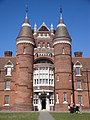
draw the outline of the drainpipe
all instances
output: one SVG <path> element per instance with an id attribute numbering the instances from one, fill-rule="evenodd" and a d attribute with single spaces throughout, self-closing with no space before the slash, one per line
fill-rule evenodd
<path id="1" fill-rule="evenodd" d="M 75 104 L 75 94 L 74 94 L 74 71 L 72 70 L 72 94 L 73 94 L 73 103 Z M 72 68 L 73 69 L 73 68 Z"/>

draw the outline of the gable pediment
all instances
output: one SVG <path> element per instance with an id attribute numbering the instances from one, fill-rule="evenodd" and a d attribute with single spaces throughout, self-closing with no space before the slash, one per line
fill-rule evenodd
<path id="1" fill-rule="evenodd" d="M 40 31 L 48 31 L 46 32 L 51 31 L 49 29 L 44 22 L 43 23 L 38 30 L 38 31 L 42 32 Z"/>

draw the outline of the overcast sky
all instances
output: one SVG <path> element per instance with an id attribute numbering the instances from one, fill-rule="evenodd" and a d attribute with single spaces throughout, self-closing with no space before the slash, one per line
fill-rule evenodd
<path id="1" fill-rule="evenodd" d="M 72 49 L 73 53 L 76 51 L 83 51 L 83 55 L 86 56 L 90 56 L 90 0 L 62 0 L 63 14 L 63 18 L 68 30 L 70 35 L 72 39 Z M 25 17 L 25 8 L 26 0 L 0 0 L 0 56 L 3 56 L 4 51 L 9 50 L 13 51 L 13 55 L 15 56 L 16 52 L 16 38 L 20 30 L 20 29 Z M 53 24 L 55 29 L 58 23 L 60 16 L 60 0 L 28 0 L 29 2 L 28 6 L 29 8 L 28 16 L 32 29 L 35 23 L 36 23 L 39 28 L 43 21 L 44 22 L 46 23 L 49 28 L 51 24 Z"/>

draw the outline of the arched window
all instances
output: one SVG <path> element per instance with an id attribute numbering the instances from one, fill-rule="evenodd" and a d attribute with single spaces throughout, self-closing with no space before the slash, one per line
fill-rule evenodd
<path id="1" fill-rule="evenodd" d="M 62 54 L 65 54 L 65 50 L 63 46 L 62 50 Z"/>
<path id="2" fill-rule="evenodd" d="M 42 47 L 40 46 L 40 42 L 38 42 L 38 48 Z"/>
<path id="3" fill-rule="evenodd" d="M 26 54 L 26 47 L 24 47 L 23 50 L 23 54 Z"/>
<path id="4" fill-rule="evenodd" d="M 50 48 L 50 43 L 47 43 L 47 48 Z"/>
<path id="5" fill-rule="evenodd" d="M 7 76 L 11 76 L 11 74 L 13 66 L 12 62 L 9 60 L 5 66 L 4 66 L 6 73 L 5 75 Z"/>
<path id="6" fill-rule="evenodd" d="M 45 43 L 43 41 L 42 48 L 45 48 Z"/>

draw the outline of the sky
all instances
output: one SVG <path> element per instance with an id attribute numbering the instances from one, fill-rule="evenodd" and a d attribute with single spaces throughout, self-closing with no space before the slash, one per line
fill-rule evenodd
<path id="1" fill-rule="evenodd" d="M 63 18 L 64 21 L 67 27 L 69 33 L 72 39 L 72 53 L 74 56 L 74 52 L 77 51 L 81 51 L 83 52 L 83 56 L 90 56 L 90 0 L 62 0 Z M 22 24 L 25 18 L 26 12 L 25 14 L 26 0 L 0 0 L 0 56 L 2 56 L 4 55 L 4 51 L 8 51 L 9 50 L 13 52 L 13 56 L 17 55 L 16 54 L 16 37 L 17 37 L 20 30 Z M 28 17 L 32 28 L 33 28 L 35 23 L 37 24 L 37 27 L 41 27 L 40 26 L 44 21 L 49 28 L 51 24 L 53 23 L 55 30 L 59 21 L 60 15 L 60 0 L 28 0 Z"/>

